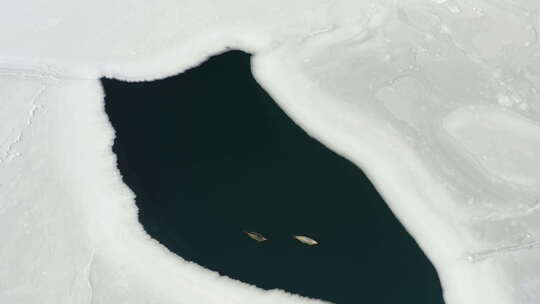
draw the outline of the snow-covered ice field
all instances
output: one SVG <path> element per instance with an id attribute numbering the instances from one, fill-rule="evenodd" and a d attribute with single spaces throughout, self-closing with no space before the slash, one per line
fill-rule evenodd
<path id="1" fill-rule="evenodd" d="M 111 148 L 115 134 L 104 111 L 104 95 L 98 78 L 105 76 L 130 81 L 153 80 L 180 73 L 227 49 L 240 49 L 254 54 L 252 65 L 254 76 L 296 123 L 324 144 L 355 163 L 367 173 L 397 217 L 417 241 L 438 270 L 447 304 L 531 304 L 540 302 L 540 46 L 537 41 L 540 4 L 533 0 L 454 0 L 360 1 L 356 0 L 192 1 L 34 1 L 6 3 L 0 14 L 0 303 L 312 303 L 321 302 L 277 291 L 265 291 L 215 274 L 176 256 L 146 235 L 138 221 L 133 193 L 122 183 Z"/>

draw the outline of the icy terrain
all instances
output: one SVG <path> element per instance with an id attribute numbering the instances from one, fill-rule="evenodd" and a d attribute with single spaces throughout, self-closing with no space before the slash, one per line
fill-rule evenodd
<path id="1" fill-rule="evenodd" d="M 137 221 L 133 194 L 121 181 L 111 149 L 114 134 L 103 108 L 103 93 L 98 79 L 103 76 L 127 80 L 151 80 L 179 73 L 230 47 L 254 53 L 253 70 L 257 79 L 294 120 L 317 139 L 360 166 L 368 174 L 389 205 L 436 266 L 449 304 L 507 304 L 540 302 L 540 62 L 540 46 L 537 42 L 540 3 L 534 0 L 439 0 L 379 1 L 339 0 L 255 1 L 244 0 L 98 1 L 37 0 L 6 3 L 0 13 L 0 237 L 0 303 L 312 303 L 319 302 L 277 291 L 267 292 L 229 279 L 182 260 L 148 237 Z"/>

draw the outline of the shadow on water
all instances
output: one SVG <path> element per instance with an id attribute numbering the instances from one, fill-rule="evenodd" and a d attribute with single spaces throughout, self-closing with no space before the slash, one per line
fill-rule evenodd
<path id="1" fill-rule="evenodd" d="M 339 303 L 403 303 L 428 304 L 443 303 L 439 281 L 435 270 L 411 237 L 393 215 L 370 182 L 356 166 L 331 151 L 309 136 L 289 119 L 253 78 L 250 72 L 250 56 L 244 52 L 232 51 L 212 58 L 202 65 L 177 76 L 153 82 L 132 83 L 103 79 L 106 96 L 106 110 L 117 133 L 114 148 L 124 181 L 137 195 L 136 203 L 140 209 L 139 218 L 148 233 L 178 255 L 225 275 L 268 289 L 278 288 Z M 294 233 L 308 235 L 319 241 L 320 245 L 310 247 L 291 238 Z M 254 230 L 270 239 L 260 244 L 243 234 L 244 230 Z"/>

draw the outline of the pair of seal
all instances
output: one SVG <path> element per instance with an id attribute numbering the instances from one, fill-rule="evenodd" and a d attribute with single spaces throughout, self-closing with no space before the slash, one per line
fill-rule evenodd
<path id="1" fill-rule="evenodd" d="M 304 244 L 312 246 L 318 244 L 318 242 L 311 238 L 303 235 L 293 235 L 293 239 L 294 238 Z M 244 233 L 251 238 L 259 242 L 265 241 L 268 239 L 265 237 L 261 234 L 257 232 L 249 231 L 245 231 Z"/>

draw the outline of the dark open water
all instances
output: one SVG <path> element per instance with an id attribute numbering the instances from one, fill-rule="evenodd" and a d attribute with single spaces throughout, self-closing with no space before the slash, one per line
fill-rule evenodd
<path id="1" fill-rule="evenodd" d="M 393 215 L 370 182 L 358 168 L 311 138 L 289 119 L 252 77 L 250 70 L 250 55 L 237 51 L 232 51 L 212 58 L 201 66 L 174 77 L 146 83 L 130 83 L 105 79 L 106 110 L 117 133 L 114 148 L 124 181 L 136 194 L 140 220 L 149 234 L 180 256 L 231 277 L 266 289 L 279 288 L 304 295 L 341 303 L 434 304 L 443 303 L 440 285 L 435 270 L 410 236 Z M 291 239 L 292 234 L 306 234 L 318 240 L 321 245 L 310 247 Z M 270 239 L 259 244 L 243 234 L 243 230 L 258 231 Z"/>

